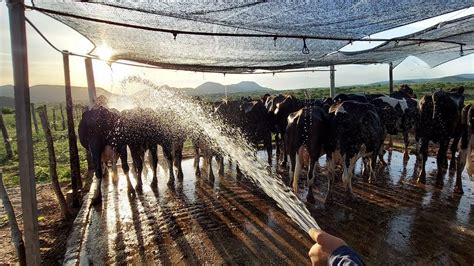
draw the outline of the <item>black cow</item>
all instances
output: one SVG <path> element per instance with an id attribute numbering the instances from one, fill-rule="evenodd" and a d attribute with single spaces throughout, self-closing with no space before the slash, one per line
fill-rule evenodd
<path id="1" fill-rule="evenodd" d="M 290 169 L 289 173 L 290 177 L 290 183 L 292 183 L 293 189 L 296 193 L 298 190 L 298 181 L 301 168 L 304 161 L 305 153 L 307 151 L 309 155 L 308 184 L 308 193 L 307 198 L 309 202 L 314 202 L 313 188 L 315 173 L 315 169 L 316 163 L 322 153 L 322 147 L 327 138 L 327 130 L 328 126 L 326 118 L 326 113 L 322 107 L 305 107 L 289 115 L 288 120 L 288 124 L 285 136 L 285 146 L 288 151 L 288 153 L 290 164 Z"/>
<path id="2" fill-rule="evenodd" d="M 375 179 L 375 173 L 376 159 L 380 152 L 383 143 L 384 127 L 380 119 L 376 109 L 372 104 L 356 102 L 357 101 L 346 101 L 331 107 L 328 117 L 329 127 L 328 140 L 324 146 L 327 154 L 328 166 L 329 191 L 326 199 L 331 200 L 331 192 L 334 181 L 335 169 L 336 161 L 342 161 L 343 167 L 343 183 L 347 192 L 352 196 L 352 190 L 351 181 L 356 161 L 360 158 L 366 158 L 364 168 L 364 174 L 368 173 L 370 182 Z"/>
<path id="3" fill-rule="evenodd" d="M 97 204 L 101 202 L 101 184 L 103 175 L 106 169 L 103 164 L 104 161 L 111 158 L 102 159 L 104 152 L 112 150 L 113 151 L 112 160 L 113 168 L 115 168 L 116 163 L 115 152 L 119 152 L 122 163 L 122 167 L 125 173 L 128 173 L 129 169 L 126 163 L 127 159 L 126 147 L 123 141 L 123 132 L 120 126 L 120 117 L 118 113 L 113 112 L 102 106 L 84 112 L 81 120 L 79 124 L 79 137 L 81 145 L 88 151 L 91 153 L 91 157 L 95 168 L 95 175 L 97 179 L 97 184 L 92 201 L 92 204 Z M 106 157 L 111 157 L 108 153 Z"/>
<path id="4" fill-rule="evenodd" d="M 224 173 L 224 165 L 223 158 L 222 154 L 216 145 L 214 145 L 210 139 L 202 132 L 199 129 L 195 128 L 192 130 L 190 130 L 189 135 L 192 140 L 194 152 L 194 158 L 195 176 L 201 176 L 200 164 L 200 160 L 201 154 L 205 163 L 203 165 L 206 170 L 207 175 L 209 180 L 214 180 L 214 175 L 212 167 L 212 158 L 215 157 L 218 164 L 218 174 L 223 177 Z M 215 114 L 214 108 L 222 103 L 207 103 L 203 101 L 198 101 L 199 104 L 203 111 L 211 114 Z"/>
<path id="5" fill-rule="evenodd" d="M 271 135 L 273 126 L 271 119 L 271 117 L 268 113 L 262 100 L 257 100 L 255 101 L 245 101 L 240 104 L 240 110 L 243 114 L 247 123 L 243 128 L 244 133 L 251 143 L 257 146 L 259 142 L 263 141 L 264 148 L 266 149 L 268 157 L 268 162 L 271 166 L 272 158 L 272 139 Z"/>
<path id="6" fill-rule="evenodd" d="M 375 106 L 381 120 L 385 128 L 385 133 L 389 135 L 396 135 L 401 132 L 406 133 L 407 139 L 405 146 L 406 154 L 408 151 L 408 128 L 403 126 L 404 119 L 408 110 L 408 105 L 406 99 L 398 99 L 385 95 L 383 95 L 372 99 L 370 102 Z M 383 154 L 381 152 L 380 156 L 380 160 L 384 166 L 386 164 L 383 158 Z"/>
<path id="7" fill-rule="evenodd" d="M 466 148 L 467 148 L 466 155 L 466 166 L 468 174 L 472 180 L 470 181 L 474 181 L 474 164 L 472 163 L 473 157 L 472 159 L 471 155 L 474 150 L 474 105 L 468 104 L 463 110 L 463 122 L 464 120 L 467 128 L 467 134 L 468 142 Z"/>
<path id="8" fill-rule="evenodd" d="M 181 165 L 182 157 L 182 149 L 186 138 L 184 130 L 180 130 L 180 126 L 175 114 L 171 112 L 157 111 L 150 109 L 135 108 L 135 109 L 123 111 L 122 117 L 124 121 L 127 143 L 130 148 L 131 153 L 137 178 L 137 189 L 141 189 L 142 185 L 141 172 L 142 174 L 145 151 L 149 150 L 151 155 L 153 175 L 151 186 L 156 188 L 157 180 L 157 174 L 158 156 L 157 149 L 159 144 L 162 147 L 164 156 L 167 160 L 169 172 L 169 178 L 168 185 L 174 184 L 174 170 L 173 165 L 178 168 L 178 178 L 182 180 L 183 174 Z"/>
<path id="9" fill-rule="evenodd" d="M 456 160 L 455 156 L 459 140 L 463 134 L 461 119 L 462 110 L 464 105 L 464 88 L 462 87 L 449 91 L 436 91 L 433 96 L 429 95 L 423 97 L 420 102 L 420 117 L 417 128 L 416 136 L 420 143 L 421 169 L 417 182 L 426 183 L 426 175 L 425 166 L 428 154 L 428 146 L 430 140 L 439 144 L 439 148 L 437 156 L 437 175 L 436 186 L 442 186 L 443 182 L 443 177 L 448 166 L 447 158 L 446 154 L 450 140 L 453 139 L 451 150 L 452 156 L 450 166 L 451 170 L 456 168 Z M 456 180 L 455 193 L 462 193 L 462 187 L 460 175 Z"/>

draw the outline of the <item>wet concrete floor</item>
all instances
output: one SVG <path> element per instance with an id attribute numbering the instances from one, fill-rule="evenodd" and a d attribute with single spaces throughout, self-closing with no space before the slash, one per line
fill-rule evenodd
<path id="1" fill-rule="evenodd" d="M 307 253 L 312 244 L 311 239 L 277 207 L 271 199 L 244 179 L 240 181 L 235 180 L 235 173 L 226 165 L 226 175 L 210 182 L 204 176 L 195 178 L 192 158 L 183 162 L 184 180 L 175 182 L 174 186 L 167 187 L 168 176 L 166 169 L 160 164 L 158 189 L 151 190 L 151 170 L 145 175 L 143 193 L 128 194 L 125 177 L 121 171 L 116 184 L 110 175 L 103 183 L 103 202 L 101 207 L 83 208 L 82 222 L 77 222 L 68 246 L 65 263 L 69 263 L 118 264 L 236 264 L 309 264 Z M 404 167 L 402 154 L 394 151 L 391 155 L 386 154 L 389 165 L 379 170 L 375 184 L 369 184 L 360 177 L 360 163 L 353 181 L 355 199 L 348 201 L 340 183 L 336 184 L 335 203 L 325 205 L 323 199 L 328 190 L 324 158 L 320 160 L 322 166 L 317 177 L 315 192 L 317 199 L 315 204 L 306 204 L 309 210 L 323 229 L 345 239 L 347 243 L 360 253 L 366 262 L 371 265 L 388 264 L 451 264 L 472 265 L 474 261 L 474 199 L 471 182 L 464 172 L 463 179 L 464 196 L 453 195 L 454 177 L 447 174 L 442 190 L 434 187 L 435 161 L 432 157 L 427 162 L 428 176 L 426 185 L 416 184 L 413 180 L 414 156 Z M 300 178 L 300 198 L 304 199 L 307 192 L 305 183 L 307 178 Z M 286 173 L 274 166 L 272 171 L 279 171 L 286 178 Z M 134 186 L 136 180 L 131 176 Z"/>

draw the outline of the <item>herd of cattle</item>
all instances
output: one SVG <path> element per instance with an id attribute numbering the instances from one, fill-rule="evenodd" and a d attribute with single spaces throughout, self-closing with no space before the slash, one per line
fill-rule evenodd
<path id="1" fill-rule="evenodd" d="M 470 175 L 474 174 L 470 158 L 474 126 L 474 107 L 464 104 L 464 88 L 460 87 L 446 91 L 440 90 L 430 95 L 424 96 L 418 101 L 411 88 L 403 84 L 399 90 L 389 95 L 379 94 L 340 94 L 334 98 L 316 99 L 298 99 L 290 95 L 265 95 L 260 99 L 243 98 L 238 101 L 224 101 L 210 103 L 195 99 L 205 111 L 228 126 L 221 128 L 223 134 L 240 134 L 257 148 L 261 142 L 268 153 L 268 163 L 272 162 L 272 134 L 275 135 L 277 157 L 285 168 L 289 161 L 290 184 L 298 191 L 298 178 L 303 165 L 308 165 L 308 201 L 313 201 L 312 187 L 314 183 L 317 161 L 321 155 L 326 154 L 329 189 L 327 200 L 331 200 L 331 193 L 334 182 L 336 165 L 341 165 L 343 186 L 350 196 L 352 195 L 351 181 L 357 159 L 363 158 L 363 174 L 370 182 L 376 178 L 377 158 L 383 165 L 384 141 L 387 135 L 403 134 L 405 147 L 404 156 L 408 160 L 409 132 L 415 135 L 419 168 L 418 182 L 426 182 L 425 166 L 428 154 L 428 145 L 431 141 L 439 144 L 437 159 L 437 185 L 442 185 L 443 177 L 448 167 L 447 152 L 450 142 L 451 156 L 450 169 L 456 171 L 455 193 L 463 193 L 461 176 L 466 164 Z M 131 184 L 128 178 L 127 145 L 130 150 L 137 179 L 137 191 L 143 186 L 141 178 L 145 152 L 150 150 L 153 173 L 152 188 L 157 186 L 158 144 L 162 147 L 169 168 L 169 184 L 174 183 L 174 167 L 177 167 L 177 178 L 184 178 L 181 165 L 183 146 L 186 139 L 191 138 L 194 146 L 196 175 L 200 175 L 199 160 L 202 153 L 209 178 L 214 178 L 211 160 L 215 157 L 219 167 L 219 175 L 223 174 L 224 154 L 211 140 L 197 129 L 180 122 L 180 117 L 175 112 L 152 109 L 137 108 L 120 112 L 101 105 L 84 112 L 79 127 L 80 142 L 91 154 L 99 187 L 105 168 L 104 163 L 112 157 L 113 168 L 119 155 L 131 191 Z M 92 203 L 99 203 L 101 198 L 100 189 L 96 189 Z M 240 172 L 236 161 L 238 176 Z"/>

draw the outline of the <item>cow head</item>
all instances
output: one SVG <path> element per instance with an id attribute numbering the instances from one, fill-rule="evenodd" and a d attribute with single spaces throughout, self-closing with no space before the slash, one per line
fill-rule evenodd
<path id="1" fill-rule="evenodd" d="M 403 92 L 408 96 L 412 98 L 416 98 L 416 96 L 413 91 L 414 90 L 407 85 L 408 84 L 403 84 L 399 89 L 399 91 Z"/>

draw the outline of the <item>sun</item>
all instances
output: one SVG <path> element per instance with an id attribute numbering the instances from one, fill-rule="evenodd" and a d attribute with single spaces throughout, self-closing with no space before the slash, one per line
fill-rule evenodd
<path id="1" fill-rule="evenodd" d="M 95 49 L 95 54 L 97 54 L 100 59 L 107 60 L 107 61 L 110 60 L 113 54 L 113 50 L 106 44 L 103 44 L 99 46 Z"/>

